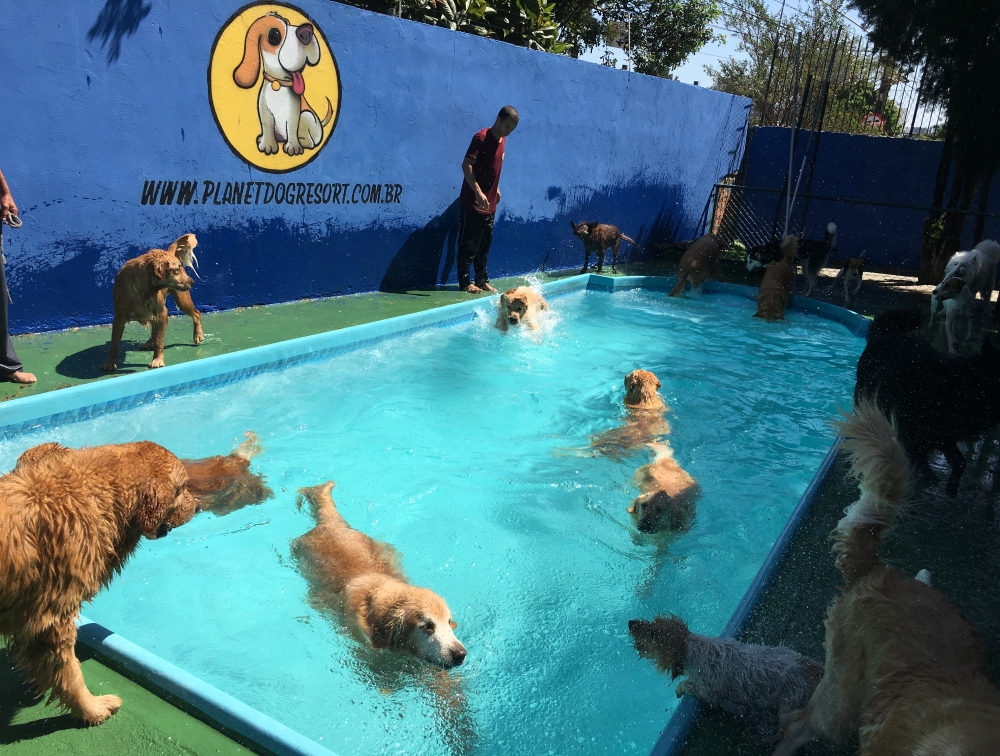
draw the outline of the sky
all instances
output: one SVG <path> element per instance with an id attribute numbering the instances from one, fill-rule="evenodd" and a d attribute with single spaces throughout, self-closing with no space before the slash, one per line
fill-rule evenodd
<path id="1" fill-rule="evenodd" d="M 677 69 L 673 71 L 674 77 L 681 82 L 710 87 L 713 82 L 704 69 L 704 65 L 717 65 L 720 58 L 734 57 L 738 59 L 746 56 L 737 50 L 739 37 L 721 26 L 722 18 L 714 30 L 719 34 L 724 34 L 727 38 L 726 44 L 713 41 L 691 56 Z M 602 46 L 582 54 L 581 59 L 599 64 L 605 48 Z M 809 4 L 800 0 L 788 0 L 785 9 L 785 15 L 796 13 L 799 8 L 805 9 Z M 619 69 L 625 62 L 625 50 L 613 49 L 612 53 L 618 60 Z M 781 7 L 781 0 L 767 0 L 767 4 L 773 13 L 777 14 Z M 860 18 L 856 12 L 850 9 L 845 9 L 846 16 L 860 23 Z M 727 0 L 719 0 L 720 5 L 725 5 Z"/>

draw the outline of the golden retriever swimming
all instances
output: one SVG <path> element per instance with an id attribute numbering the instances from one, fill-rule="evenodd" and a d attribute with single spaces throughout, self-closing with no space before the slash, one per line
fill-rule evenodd
<path id="1" fill-rule="evenodd" d="M 0 634 L 8 640 L 8 653 L 40 696 L 50 690 L 50 698 L 65 706 L 73 717 L 92 725 L 103 722 L 120 708 L 121 700 L 115 695 L 93 696 L 87 689 L 74 650 L 77 632 L 75 622 L 83 601 L 89 601 L 120 571 L 142 536 L 157 540 L 192 518 L 197 510 L 197 502 L 187 489 L 187 473 L 182 463 L 166 449 L 146 441 L 73 450 L 51 442 L 31 448 L 21 455 L 14 470 L 0 478 Z"/>
<path id="2" fill-rule="evenodd" d="M 648 443 L 649 448 L 655 452 L 654 461 L 638 469 L 635 474 L 635 481 L 641 493 L 627 510 L 633 517 L 640 532 L 653 533 L 665 530 L 689 530 L 694 517 L 696 503 L 701 494 L 700 486 L 677 462 L 669 445 L 662 443 Z"/>
<path id="3" fill-rule="evenodd" d="M 593 453 L 618 459 L 629 453 L 642 448 L 645 444 L 670 433 L 670 426 L 664 418 L 667 407 L 658 393 L 661 383 L 656 375 L 650 371 L 638 369 L 627 374 L 624 379 L 626 394 L 624 399 L 627 415 L 624 425 L 614 428 L 592 437 L 590 446 Z"/>
<path id="4" fill-rule="evenodd" d="M 522 286 L 508 290 L 501 295 L 498 305 L 498 317 L 495 326 L 502 331 L 506 332 L 511 325 L 526 324 L 530 330 L 538 330 L 537 313 L 548 309 L 547 303 L 542 296 L 529 286 Z"/>
<path id="5" fill-rule="evenodd" d="M 896 428 L 868 401 L 856 402 L 854 415 L 840 426 L 862 492 L 833 532 L 835 561 L 846 583 L 826 618 L 826 659 L 824 676 L 806 707 L 791 714 L 775 756 L 786 756 L 817 737 L 843 743 L 858 733 L 861 756 L 983 756 L 1000 753 L 1000 691 L 991 681 L 988 661 L 977 630 L 943 594 L 922 580 L 908 577 L 885 565 L 877 553 L 882 535 L 905 508 L 911 472 L 905 452 L 896 439 Z"/>
<path id="6" fill-rule="evenodd" d="M 444 599 L 428 589 L 411 586 L 401 568 L 397 552 L 390 545 L 378 542 L 349 526 L 337 510 L 331 495 L 334 483 L 328 482 L 319 486 L 301 489 L 301 493 L 310 504 L 317 523 L 316 527 L 292 542 L 292 550 L 310 585 L 310 597 L 314 607 L 339 611 L 348 622 L 350 628 L 376 648 L 386 648 L 409 654 L 444 668 L 451 668 L 462 664 L 466 657 L 466 650 L 453 633 L 456 624 Z"/>
<path id="7" fill-rule="evenodd" d="M 798 239 L 795 235 L 788 235 L 783 240 L 781 246 L 783 259 L 772 263 L 766 270 L 760 285 L 757 301 L 758 307 L 753 317 L 761 318 L 768 322 L 772 322 L 784 319 L 784 312 L 788 305 L 793 290 L 795 271 L 795 255 Z"/>
<path id="8" fill-rule="evenodd" d="M 197 500 L 202 511 L 210 511 L 219 516 L 224 516 L 245 506 L 259 504 L 271 497 L 274 493 L 266 484 L 264 477 L 249 470 L 251 460 L 262 450 L 256 434 L 248 431 L 244 442 L 229 455 L 219 455 L 207 458 L 181 460 L 189 475 L 188 490 Z"/>

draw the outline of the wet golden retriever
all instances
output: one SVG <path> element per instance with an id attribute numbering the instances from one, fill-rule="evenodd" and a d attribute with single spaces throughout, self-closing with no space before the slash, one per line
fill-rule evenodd
<path id="1" fill-rule="evenodd" d="M 350 629 L 377 649 L 390 649 L 411 655 L 446 669 L 461 665 L 466 657 L 466 650 L 453 633 L 456 624 L 444 599 L 428 589 L 412 586 L 400 567 L 398 554 L 390 545 L 378 542 L 349 526 L 337 510 L 331 492 L 335 484 L 328 482 L 319 486 L 301 489 L 301 493 L 310 505 L 317 523 L 315 527 L 292 543 L 292 551 L 310 585 L 310 601 L 319 609 L 334 610 L 346 619 Z"/>
<path id="2" fill-rule="evenodd" d="M 654 461 L 636 470 L 635 481 L 641 493 L 627 510 L 632 516 L 639 531 L 645 533 L 688 530 L 694 518 L 696 502 L 700 496 L 700 486 L 677 462 L 669 445 L 664 443 L 650 443 L 646 445 L 655 453 Z"/>
<path id="3" fill-rule="evenodd" d="M 188 233 L 180 237 L 165 250 L 154 249 L 125 263 L 116 276 L 113 287 L 114 318 L 108 356 L 100 370 L 107 372 L 116 372 L 120 344 L 126 323 L 136 320 L 144 326 L 151 325 L 151 336 L 142 348 L 155 352 L 149 368 L 164 367 L 164 342 L 168 316 L 165 301 L 167 293 L 172 294 L 178 307 L 194 321 L 193 341 L 197 345 L 204 340 L 200 313 L 195 307 L 188 291 L 194 282 L 183 268 L 197 262 L 193 251 L 197 244 L 196 235 Z"/>
<path id="4" fill-rule="evenodd" d="M 700 238 L 691 244 L 683 254 L 679 263 L 678 280 L 673 290 L 669 293 L 669 297 L 675 297 L 683 293 L 687 281 L 691 282 L 693 292 L 700 293 L 709 274 L 711 268 L 718 279 L 722 280 L 719 239 L 713 234 L 709 234 Z"/>
<path id="5" fill-rule="evenodd" d="M 989 664 L 977 630 L 947 597 L 923 580 L 911 578 L 884 564 L 878 553 L 881 536 L 904 509 L 911 475 L 908 460 L 896 437 L 896 429 L 872 403 L 856 403 L 854 416 L 839 428 L 852 455 L 854 473 L 860 482 L 861 496 L 846 512 L 833 534 L 836 563 L 846 583 L 828 613 L 826 624 L 826 659 L 824 675 L 806 707 L 791 714 L 775 756 L 787 756 L 817 737 L 843 743 L 858 734 L 860 756 L 929 756 L 933 755 L 980 756 L 1000 753 L 1000 691 L 990 680 Z"/>
<path id="6" fill-rule="evenodd" d="M 182 463 L 169 451 L 151 442 L 72 449 L 50 443 L 31 448 L 21 455 L 14 470 L 0 478 L 0 635 L 8 640 L 7 652 L 40 696 L 50 690 L 50 701 L 59 701 L 74 717 L 94 726 L 116 713 L 122 701 L 115 695 L 92 696 L 86 686 L 74 650 L 77 632 L 75 622 L 83 601 L 90 601 L 120 570 L 143 536 L 150 539 L 162 538 L 174 527 L 184 524 L 197 512 L 197 502 L 187 489 L 187 473 Z"/>
<path id="7" fill-rule="evenodd" d="M 624 379 L 626 394 L 624 400 L 627 416 L 624 424 L 595 436 L 591 440 L 591 450 L 598 455 L 607 456 L 618 459 L 645 446 L 649 442 L 670 433 L 670 425 L 663 417 L 668 408 L 658 393 L 661 383 L 656 375 L 650 371 L 637 369 L 626 375 Z"/>
<path id="8" fill-rule="evenodd" d="M 537 313 L 548 309 L 547 301 L 531 287 L 523 286 L 508 290 L 501 295 L 498 305 L 498 317 L 495 326 L 502 331 L 506 332 L 509 326 L 524 324 L 531 330 L 538 330 Z"/>
<path id="9" fill-rule="evenodd" d="M 259 504 L 271 497 L 274 493 L 267 485 L 264 477 L 249 470 L 251 459 L 261 451 L 260 441 L 255 434 L 248 431 L 244 442 L 229 455 L 219 455 L 207 458 L 182 460 L 189 476 L 188 490 L 197 500 L 202 511 L 210 511 L 219 516 L 223 516 L 249 505 Z"/>
<path id="10" fill-rule="evenodd" d="M 784 319 L 784 312 L 790 300 L 794 284 L 795 266 L 795 254 L 799 237 L 788 235 L 783 240 L 781 246 L 783 258 L 771 264 L 766 270 L 761 282 L 757 299 L 758 307 L 753 317 L 761 318 L 768 322 L 773 322 Z"/>

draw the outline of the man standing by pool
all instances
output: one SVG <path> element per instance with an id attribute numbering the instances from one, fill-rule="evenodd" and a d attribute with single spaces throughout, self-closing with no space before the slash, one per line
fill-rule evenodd
<path id="1" fill-rule="evenodd" d="M 492 240 L 495 212 L 500 199 L 499 183 L 503 162 L 506 138 L 517 126 L 519 117 L 515 107 L 507 105 L 500 110 L 494 125 L 475 134 L 465 156 L 462 167 L 465 178 L 460 195 L 461 222 L 458 243 L 458 271 L 459 289 L 467 293 L 492 292 L 496 291 L 489 283 L 487 260 Z M 470 282 L 470 263 L 474 267 L 475 283 Z"/>

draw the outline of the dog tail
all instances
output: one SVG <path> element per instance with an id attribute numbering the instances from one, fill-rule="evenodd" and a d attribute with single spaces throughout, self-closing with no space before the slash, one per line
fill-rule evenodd
<path id="1" fill-rule="evenodd" d="M 913 309 L 897 309 L 883 312 L 876 316 L 869 326 L 867 339 L 894 333 L 904 333 L 913 331 L 921 327 L 921 312 Z"/>
<path id="2" fill-rule="evenodd" d="M 335 481 L 328 481 L 318 486 L 300 488 L 299 493 L 303 499 L 309 503 L 312 514 L 318 524 L 347 524 L 336 509 L 336 505 L 330 493 L 335 486 Z M 297 503 L 301 507 L 302 499 Z"/>
<path id="3" fill-rule="evenodd" d="M 791 267 L 795 262 L 796 253 L 798 248 L 799 238 L 793 234 L 786 235 L 781 243 L 781 249 L 784 262 Z"/>
<path id="4" fill-rule="evenodd" d="M 910 483 L 910 465 L 905 452 L 897 439 L 895 423 L 882 414 L 873 401 L 863 399 L 855 403 L 854 414 L 836 425 L 841 436 L 845 439 L 844 448 L 850 455 L 854 475 L 859 481 L 861 497 L 848 508 L 832 534 L 837 566 L 849 587 L 880 563 L 878 549 L 883 532 L 890 528 L 897 517 L 905 511 Z"/>
<path id="5" fill-rule="evenodd" d="M 246 431 L 245 436 L 246 440 L 240 444 L 234 452 L 235 455 L 249 461 L 255 456 L 260 453 L 262 449 L 258 436 L 252 431 Z"/>
<path id="6" fill-rule="evenodd" d="M 634 245 L 638 244 L 635 240 L 622 233 L 621 236 L 622 239 L 631 243 Z"/>
<path id="7" fill-rule="evenodd" d="M 329 99 L 326 98 L 328 109 L 325 117 L 321 121 L 321 126 L 324 127 L 329 123 L 332 117 L 333 113 L 333 109 Z"/>
<path id="8" fill-rule="evenodd" d="M 683 674 L 688 652 L 688 645 L 691 634 L 685 622 L 674 614 L 657 616 L 653 621 L 634 619 L 628 621 L 628 629 L 633 638 L 634 646 L 640 655 L 652 661 L 660 673 L 670 672 L 672 679 Z"/>

